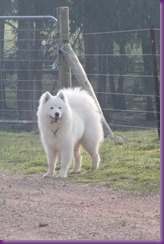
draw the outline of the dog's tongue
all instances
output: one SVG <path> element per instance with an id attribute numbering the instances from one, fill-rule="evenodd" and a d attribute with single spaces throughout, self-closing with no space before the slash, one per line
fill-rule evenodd
<path id="1" fill-rule="evenodd" d="M 55 123 L 56 121 L 57 123 L 57 119 L 52 117 L 51 118 L 51 124 Z"/>

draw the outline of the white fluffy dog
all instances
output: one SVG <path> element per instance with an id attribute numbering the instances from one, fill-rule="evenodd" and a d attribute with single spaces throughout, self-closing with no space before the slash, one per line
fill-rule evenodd
<path id="1" fill-rule="evenodd" d="M 61 162 L 60 177 L 66 177 L 67 173 L 68 167 L 74 156 L 74 166 L 72 172 L 76 173 L 80 171 L 81 165 L 80 147 L 83 146 L 89 154 L 92 160 L 91 170 L 95 170 L 99 167 L 99 163 L 100 159 L 98 151 L 100 144 L 103 140 L 103 132 L 101 120 L 101 116 L 93 99 L 88 93 L 80 88 L 68 89 L 63 89 L 58 92 L 56 96 L 52 96 L 49 92 L 45 92 L 40 98 L 38 110 L 37 114 L 38 118 L 38 126 L 40 131 L 41 137 L 42 142 L 45 149 L 48 161 L 48 172 L 42 177 L 51 177 L 55 172 L 56 160 L 58 152 L 61 158 Z"/>

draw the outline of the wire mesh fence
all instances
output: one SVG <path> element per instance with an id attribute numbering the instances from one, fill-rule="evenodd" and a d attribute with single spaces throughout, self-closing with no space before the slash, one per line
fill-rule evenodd
<path id="1" fill-rule="evenodd" d="M 36 112 L 40 95 L 47 90 L 54 93 L 61 87 L 58 77 L 58 67 L 59 69 L 58 54 L 59 46 L 58 37 L 57 20 L 51 16 L 37 16 L 27 17 L 22 17 L 0 18 L 0 31 L 1 33 L 0 42 L 0 126 L 2 127 L 14 124 L 24 125 L 35 124 L 37 119 Z M 153 83 L 153 70 L 149 74 L 145 73 L 143 58 L 145 55 L 151 59 L 152 53 L 142 53 L 141 48 L 128 47 L 125 54 L 120 54 L 116 45 L 114 53 L 88 53 L 77 51 L 79 59 L 86 68 L 92 62 L 96 66 L 97 58 L 105 57 L 109 59 L 114 59 L 114 66 L 112 72 L 98 72 L 98 69 L 93 70 L 93 73 L 87 73 L 96 93 L 105 116 L 107 120 L 113 129 L 125 130 L 134 129 L 151 129 L 156 128 L 156 119 L 155 94 L 154 89 L 147 91 L 144 84 L 150 81 L 151 87 Z M 108 35 L 110 39 L 112 35 L 122 35 L 134 32 L 147 32 L 151 30 L 147 29 L 139 29 L 137 30 L 123 30 L 110 32 L 84 33 L 83 36 Z M 120 73 L 120 62 L 124 64 L 124 71 Z M 73 83 L 76 87 L 78 84 L 72 75 Z M 159 70 L 159 49 L 157 54 L 158 64 L 158 72 Z M 156 29 L 157 40 L 159 38 L 159 29 Z M 125 85 L 122 90 L 118 89 L 121 84 Z M 100 84 L 102 81 L 105 84 L 104 89 Z M 113 84 L 116 89 L 111 89 Z"/>
<path id="2" fill-rule="evenodd" d="M 102 41 L 104 38 L 104 43 L 113 43 L 109 40 L 114 39 L 114 48 L 110 48 L 110 53 L 107 46 L 103 49 L 103 42 L 101 45 L 100 51 L 96 53 L 92 53 L 92 49 L 87 53 L 85 52 L 84 56 L 80 54 L 80 59 L 85 60 L 86 66 L 90 65 L 92 70 L 98 66 L 95 72 L 91 73 L 87 72 L 88 77 L 94 82 L 98 84 L 95 89 L 105 116 L 113 129 L 123 130 L 146 129 L 152 129 L 158 127 L 157 117 L 160 112 L 156 105 L 156 98 L 160 96 L 155 91 L 156 83 L 160 76 L 160 49 L 159 45 L 160 35 L 160 31 L 158 28 L 154 28 L 157 44 L 156 51 L 157 66 L 158 74 L 154 77 L 154 67 L 152 63 L 152 59 L 153 55 L 151 47 L 154 40 L 151 39 L 151 32 L 149 27 L 144 29 L 125 30 L 87 33 L 83 33 L 84 36 L 97 38 L 97 42 L 99 42 L 100 35 Z M 130 44 L 126 44 L 124 49 L 121 50 L 121 43 L 126 39 L 125 36 L 129 35 L 133 34 L 134 42 Z M 146 53 L 144 49 L 145 44 L 143 40 L 146 36 Z M 103 68 L 107 64 L 110 68 Z M 136 35 L 138 39 L 135 39 Z M 97 72 L 98 69 L 101 72 Z"/>
<path id="3" fill-rule="evenodd" d="M 57 65 L 55 68 L 55 60 L 57 60 L 57 43 L 58 41 L 57 36 L 56 19 L 49 16 L 41 16 L 43 17 L 35 16 L 29 17 L 17 17 L 10 19 L 0 18 L 1 23 L 0 28 L 1 36 L 0 43 L 1 48 L 0 52 L 1 57 L 0 62 L 0 121 L 3 123 L 36 123 L 36 111 L 39 98 L 43 91 L 47 90 L 53 90 L 57 85 Z"/>

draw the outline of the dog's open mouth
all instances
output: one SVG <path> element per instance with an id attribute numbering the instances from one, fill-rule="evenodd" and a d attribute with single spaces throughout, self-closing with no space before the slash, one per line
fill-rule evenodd
<path id="1" fill-rule="evenodd" d="M 51 120 L 51 124 L 56 123 L 59 121 L 59 117 L 54 117 L 50 116 Z"/>

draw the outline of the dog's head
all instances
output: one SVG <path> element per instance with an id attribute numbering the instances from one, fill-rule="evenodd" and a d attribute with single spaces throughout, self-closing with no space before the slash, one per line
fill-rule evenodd
<path id="1" fill-rule="evenodd" d="M 58 92 L 56 96 L 52 96 L 48 91 L 43 94 L 42 95 L 39 101 L 39 105 L 37 114 L 38 116 L 40 115 L 45 116 L 50 118 L 51 124 L 59 122 L 63 117 L 64 114 L 66 113 L 68 105 L 67 100 L 63 92 L 62 91 Z"/>

